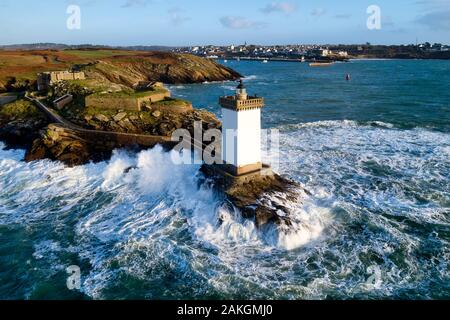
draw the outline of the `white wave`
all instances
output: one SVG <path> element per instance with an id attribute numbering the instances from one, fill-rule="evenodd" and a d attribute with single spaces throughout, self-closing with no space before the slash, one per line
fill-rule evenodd
<path id="1" fill-rule="evenodd" d="M 243 80 L 248 81 L 255 80 L 259 77 L 256 75 L 248 75 L 250 76 L 245 76 L 243 79 Z"/>
<path id="2" fill-rule="evenodd" d="M 448 259 L 450 252 L 447 239 L 437 231 L 446 229 L 450 223 L 448 215 L 450 134 L 421 129 L 401 130 L 380 123 L 363 125 L 350 121 L 331 121 L 284 127 L 280 138 L 281 156 L 280 170 L 303 184 L 313 196 L 304 196 L 302 204 L 284 199 L 281 194 L 273 194 L 265 200 L 275 203 L 281 201 L 290 211 L 278 213 L 292 218 L 292 226 L 287 229 L 273 227 L 261 231 L 222 202 L 207 185 L 199 187 L 198 166 L 176 166 L 171 162 L 172 156 L 158 147 L 135 155 L 119 151 L 107 162 L 71 168 L 50 161 L 22 162 L 23 151 L 0 149 L 0 223 L 4 225 L 22 225 L 34 232 L 34 256 L 41 264 L 47 260 L 60 269 L 73 261 L 62 260 L 65 252 L 74 253 L 91 268 L 83 271 L 82 291 L 94 298 L 111 298 L 111 288 L 119 287 L 124 279 L 138 279 L 143 285 L 164 282 L 163 288 L 156 287 L 141 294 L 149 298 L 165 296 L 173 298 L 210 292 L 233 297 L 245 295 L 254 298 L 311 298 L 342 297 L 387 297 L 399 290 L 427 290 L 420 287 L 424 279 L 448 276 Z M 379 267 L 383 282 L 377 287 L 367 285 L 367 268 L 373 265 Z M 53 237 L 55 229 L 70 233 L 73 240 L 69 249 Z M 421 259 L 418 250 L 429 243 L 434 259 Z M 187 285 L 181 287 L 171 285 L 174 276 Z M 422 237 L 418 226 L 435 231 Z"/>
<path id="3" fill-rule="evenodd" d="M 265 231 L 264 236 L 266 242 L 271 243 L 276 247 L 288 250 L 293 250 L 304 246 L 311 243 L 316 240 L 320 239 L 324 231 L 332 222 L 332 216 L 329 208 L 321 207 L 309 199 L 307 199 L 303 205 L 291 203 L 291 207 L 289 213 L 281 213 L 281 215 L 290 217 L 290 223 L 287 225 L 282 225 L 278 226 L 272 225 Z M 288 205 L 289 201 L 284 200 L 282 204 Z"/>
<path id="4" fill-rule="evenodd" d="M 309 122 L 294 124 L 284 125 L 279 127 L 280 130 L 286 130 L 284 129 L 290 130 L 306 128 L 317 128 L 338 127 L 342 128 L 346 127 L 350 128 L 351 127 L 356 128 L 354 127 L 359 127 L 359 125 L 356 121 L 350 120 L 325 120 L 321 121 Z"/>
<path id="5" fill-rule="evenodd" d="M 433 217 L 442 222 L 440 206 L 449 190 L 448 168 L 450 161 L 445 151 L 450 145 L 450 134 L 430 131 L 424 129 L 402 130 L 393 128 L 390 124 L 382 123 L 359 125 L 353 121 L 322 121 L 282 127 L 290 132 L 281 135 L 281 171 L 290 172 L 306 183 L 307 189 L 316 190 L 325 187 L 325 193 L 336 196 L 338 185 L 349 192 L 341 196 L 352 201 L 362 201 L 367 208 L 379 208 L 383 211 L 406 214 L 420 220 Z M 416 197 L 430 200 L 429 208 L 422 206 Z M 434 189 L 434 196 L 429 195 L 429 189 L 423 189 L 424 184 Z M 403 191 L 409 190 L 417 194 L 415 198 Z M 425 213 L 430 209 L 430 214 Z"/>
<path id="6" fill-rule="evenodd" d="M 25 150 L 21 150 L 11 149 L 7 150 L 5 145 L 4 143 L 0 141 L 0 161 L 2 161 L 4 160 L 8 162 L 9 161 L 17 161 L 22 160 L 25 154 Z"/>
<path id="7" fill-rule="evenodd" d="M 226 90 L 235 91 L 236 89 L 236 87 L 235 86 L 227 85 L 223 85 L 219 87 L 221 87 L 221 88 Z"/>

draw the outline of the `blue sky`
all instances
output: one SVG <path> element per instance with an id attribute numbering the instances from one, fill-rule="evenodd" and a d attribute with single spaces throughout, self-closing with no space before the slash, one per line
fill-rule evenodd
<path id="1" fill-rule="evenodd" d="M 298 0 L 275 1 L 265 0 L 123 0 L 52 0 L 42 1 L 0 0 L 0 44 L 51 42 L 74 44 L 87 43 L 113 45 L 170 45 L 239 44 L 244 42 L 262 44 L 313 43 L 363 43 L 367 42 L 385 44 L 409 43 L 429 41 L 450 44 L 450 0 L 318 0 L 314 1 Z M 65 23 L 69 16 L 66 12 L 67 7 L 73 3 L 81 8 L 81 30 L 68 30 Z M 369 30 L 365 24 L 369 15 L 366 11 L 369 5 L 378 5 L 381 10 L 381 30 Z"/>

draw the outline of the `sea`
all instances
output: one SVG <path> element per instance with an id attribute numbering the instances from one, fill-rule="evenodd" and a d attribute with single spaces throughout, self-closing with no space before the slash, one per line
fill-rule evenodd
<path id="1" fill-rule="evenodd" d="M 177 165 L 172 162 L 173 154 L 159 147 L 134 153 L 117 149 L 110 160 L 71 168 L 48 160 L 23 162 L 24 150 L 7 149 L 0 141 L 0 299 L 437 299 L 450 298 L 450 61 L 428 60 L 353 60 L 349 62 L 314 68 L 305 63 L 242 61 L 220 62 L 242 73 L 248 92 L 265 98 L 266 104 L 262 112 L 263 128 L 279 133 L 277 155 L 267 154 L 267 162 L 276 159 L 276 172 L 296 181 L 307 191 L 298 201 L 273 195 L 287 207 L 295 222 L 290 228 L 257 229 L 252 219 L 245 219 L 207 184 L 203 184 L 198 165 Z M 195 108 L 204 108 L 221 117 L 218 96 L 233 94 L 237 83 L 229 81 L 169 86 L 173 96 L 192 101 Z"/>

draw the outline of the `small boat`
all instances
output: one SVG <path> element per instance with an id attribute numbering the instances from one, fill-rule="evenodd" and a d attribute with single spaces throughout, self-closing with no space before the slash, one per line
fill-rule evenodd
<path id="1" fill-rule="evenodd" d="M 228 61 L 229 60 L 224 60 L 224 63 L 227 63 Z"/>
<path id="2" fill-rule="evenodd" d="M 269 60 L 265 59 L 261 62 L 264 63 L 268 63 L 268 61 Z"/>
<path id="3" fill-rule="evenodd" d="M 334 64 L 333 63 L 333 62 L 313 62 L 308 65 L 311 67 L 327 66 Z"/>

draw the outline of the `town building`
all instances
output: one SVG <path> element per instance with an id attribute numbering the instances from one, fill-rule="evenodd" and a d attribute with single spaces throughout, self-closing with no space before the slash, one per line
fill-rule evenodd
<path id="1" fill-rule="evenodd" d="M 321 48 L 317 49 L 311 50 L 312 55 L 322 57 L 326 57 L 330 55 L 331 54 L 330 50 Z"/>
<path id="2" fill-rule="evenodd" d="M 262 169 L 261 150 L 261 110 L 264 105 L 264 99 L 256 96 L 249 96 L 241 79 L 234 96 L 226 96 L 220 97 L 219 102 L 222 107 L 222 158 L 226 170 L 236 176 L 258 171 Z"/>

